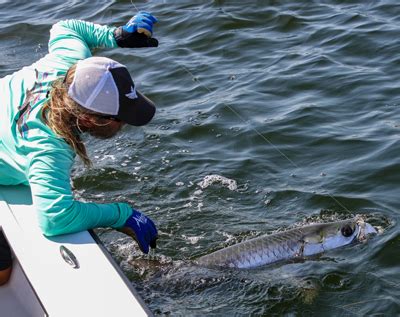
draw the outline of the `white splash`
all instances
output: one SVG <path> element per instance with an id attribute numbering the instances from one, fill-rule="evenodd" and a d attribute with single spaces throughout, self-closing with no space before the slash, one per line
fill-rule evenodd
<path id="1" fill-rule="evenodd" d="M 230 190 L 235 191 L 233 190 L 237 190 L 237 183 L 235 180 L 227 178 L 223 176 L 219 175 L 208 175 L 204 177 L 204 178 L 198 185 L 203 189 L 204 189 L 215 183 L 219 183 L 226 187 Z"/>
<path id="2" fill-rule="evenodd" d="M 193 245 L 198 243 L 200 239 L 204 238 L 201 236 L 191 236 L 181 235 L 183 239 L 187 241 L 191 244 Z"/>
<path id="3" fill-rule="evenodd" d="M 94 157 L 100 161 L 109 160 L 115 161 L 116 159 L 115 155 L 113 155 L 106 154 L 101 158 L 98 156 L 96 156 Z"/>

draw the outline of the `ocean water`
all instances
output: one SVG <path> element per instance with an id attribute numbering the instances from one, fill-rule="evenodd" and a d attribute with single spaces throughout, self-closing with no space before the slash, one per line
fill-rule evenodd
<path id="1" fill-rule="evenodd" d="M 95 202 L 125 201 L 146 213 L 156 222 L 160 233 L 157 250 L 148 256 L 142 255 L 130 238 L 111 230 L 101 229 L 97 231 L 112 254 L 156 316 L 317 316 L 400 315 L 399 247 L 400 173 L 400 4 L 396 1 L 241 1 L 44 1 L 0 0 L 0 77 L 13 72 L 46 54 L 49 28 L 60 19 L 74 18 L 116 26 L 126 23 L 137 9 L 152 12 L 159 20 L 154 32 L 160 43 L 159 48 L 96 50 L 95 54 L 110 57 L 127 65 L 140 89 L 158 104 L 156 118 L 144 128 L 125 127 L 115 139 L 105 141 L 87 137 L 87 144 L 95 166 L 88 170 L 78 160 L 73 171 L 77 198 Z M 192 266 L 187 261 L 221 248 L 253 237 L 313 221 L 325 221 L 348 218 L 360 213 L 371 223 L 382 228 L 382 233 L 367 243 L 336 250 L 295 263 L 286 263 L 249 270 L 204 269 Z"/>

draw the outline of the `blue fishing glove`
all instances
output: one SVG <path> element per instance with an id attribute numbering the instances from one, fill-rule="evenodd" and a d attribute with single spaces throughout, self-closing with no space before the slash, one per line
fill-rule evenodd
<path id="1" fill-rule="evenodd" d="M 118 46 L 121 47 L 137 48 L 144 47 L 158 47 L 158 40 L 152 37 L 153 33 L 153 26 L 158 20 L 151 14 L 147 12 L 141 11 L 136 15 L 132 17 L 126 25 L 116 28 L 114 32 L 114 36 Z"/>
<path id="2" fill-rule="evenodd" d="M 156 242 L 158 235 L 156 227 L 153 221 L 149 218 L 140 212 L 132 208 L 133 213 L 132 214 L 125 223 L 124 227 L 118 229 L 118 230 L 132 237 L 138 244 L 142 252 L 146 254 L 149 252 L 149 247 L 156 248 Z"/>

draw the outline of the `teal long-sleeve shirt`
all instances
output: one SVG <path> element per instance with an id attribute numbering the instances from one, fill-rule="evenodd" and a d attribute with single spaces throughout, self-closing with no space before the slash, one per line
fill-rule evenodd
<path id="1" fill-rule="evenodd" d="M 66 20 L 58 23 L 53 26 L 50 33 L 49 52 L 46 56 L 30 66 L 24 67 L 19 71 L 0 79 L 0 185 L 7 185 L 25 184 L 31 187 L 33 203 L 37 211 L 39 224 L 44 234 L 49 236 L 77 232 L 98 227 L 110 227 L 117 228 L 122 227 L 132 212 L 131 207 L 127 204 L 121 203 L 103 204 L 87 203 L 74 200 L 70 183 L 70 173 L 74 160 L 75 154 L 71 147 L 61 138 L 56 135 L 42 120 L 42 108 L 47 100 L 47 94 L 53 81 L 65 75 L 68 69 L 78 61 L 92 56 L 91 49 L 101 47 L 117 47 L 113 34 L 114 28 L 76 20 Z"/>

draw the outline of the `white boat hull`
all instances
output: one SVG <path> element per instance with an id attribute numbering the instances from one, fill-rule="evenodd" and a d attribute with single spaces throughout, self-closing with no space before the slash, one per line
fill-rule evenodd
<path id="1" fill-rule="evenodd" d="M 99 241 L 89 231 L 47 238 L 41 233 L 37 221 L 36 212 L 32 205 L 30 189 L 25 186 L 0 186 L 0 226 L 11 246 L 15 258 L 13 271 L 10 281 L 6 286 L 0 287 L 0 316 L 97 316 L 147 316 L 152 315 L 148 308 L 127 279 Z M 78 263 L 78 267 L 74 268 L 63 259 L 60 252 L 61 245 L 72 252 Z"/>

